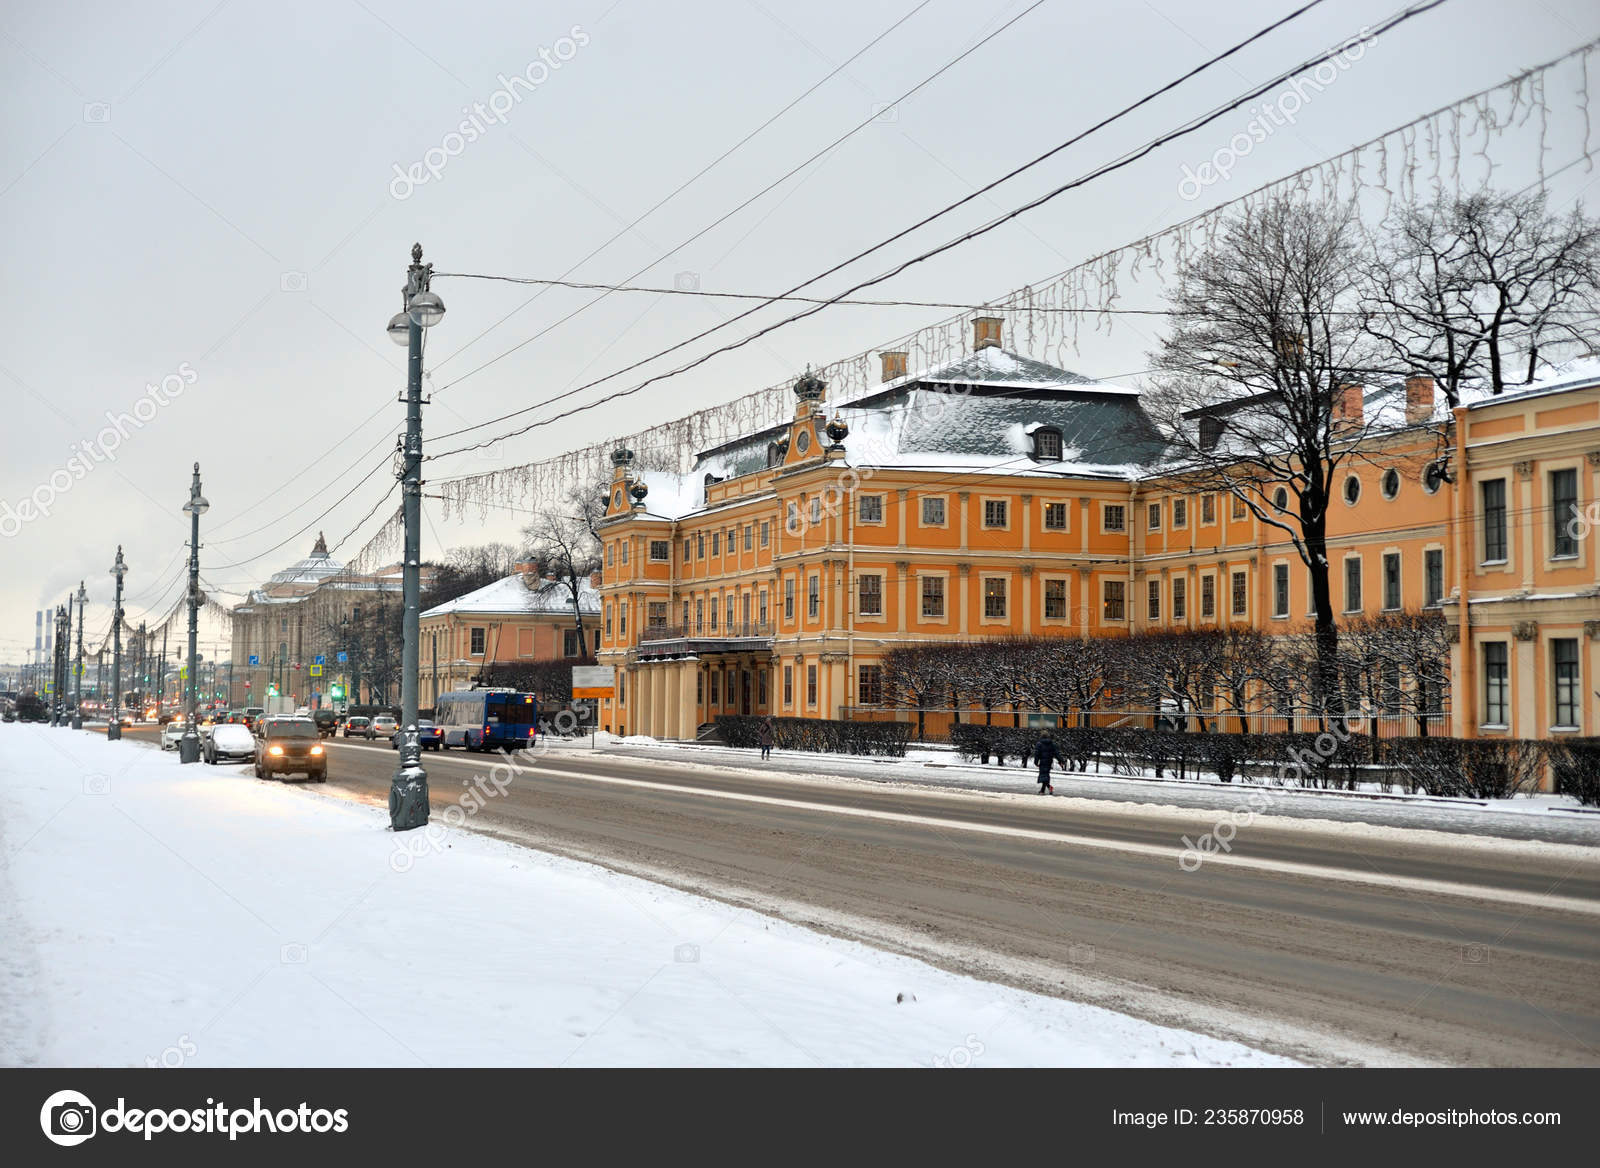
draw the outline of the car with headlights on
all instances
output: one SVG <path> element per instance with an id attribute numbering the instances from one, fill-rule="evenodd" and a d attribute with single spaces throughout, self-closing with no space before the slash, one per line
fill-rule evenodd
<path id="1" fill-rule="evenodd" d="M 254 742 L 254 765 L 256 778 L 264 779 L 274 775 L 303 773 L 313 781 L 326 782 L 326 756 L 315 722 L 309 719 L 279 717 L 265 720 Z"/>
<path id="2" fill-rule="evenodd" d="M 249 761 L 254 759 L 257 744 L 254 736 L 246 726 L 236 723 L 221 723 L 216 725 L 203 744 L 202 751 L 205 763 L 215 765 L 227 761 Z"/>

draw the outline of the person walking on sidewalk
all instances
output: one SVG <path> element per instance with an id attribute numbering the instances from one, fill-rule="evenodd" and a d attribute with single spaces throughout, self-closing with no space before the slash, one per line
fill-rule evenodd
<path id="1" fill-rule="evenodd" d="M 768 760 L 775 742 L 775 729 L 772 717 L 768 716 L 762 721 L 758 733 L 758 742 L 763 760 Z"/>
<path id="2" fill-rule="evenodd" d="M 1053 787 L 1051 783 L 1051 769 L 1057 757 L 1057 749 L 1050 734 L 1045 732 L 1034 748 L 1034 757 L 1038 767 L 1038 779 L 1040 786 L 1039 794 L 1053 794 Z"/>

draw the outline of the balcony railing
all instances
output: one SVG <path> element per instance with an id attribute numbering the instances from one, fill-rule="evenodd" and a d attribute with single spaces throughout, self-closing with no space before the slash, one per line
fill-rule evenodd
<path id="1" fill-rule="evenodd" d="M 649 625 L 639 634 L 639 655 L 646 657 L 678 656 L 706 652 L 734 652 L 770 648 L 776 629 L 771 622 L 749 621 L 720 624 L 715 628 L 704 625 Z"/>

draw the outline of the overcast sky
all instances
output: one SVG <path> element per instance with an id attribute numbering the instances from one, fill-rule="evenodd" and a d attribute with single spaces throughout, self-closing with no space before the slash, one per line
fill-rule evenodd
<path id="1" fill-rule="evenodd" d="M 0 14 L 0 71 L 7 87 L 0 155 L 0 222 L 4 251 L 0 536 L 0 661 L 20 661 L 33 643 L 33 614 L 87 580 L 91 639 L 109 623 L 110 565 L 120 541 L 129 563 L 130 618 L 160 618 L 178 595 L 190 466 L 200 461 L 209 502 L 202 559 L 207 580 L 235 594 L 307 553 L 319 528 L 337 540 L 377 503 L 389 482 L 379 473 L 303 535 L 294 533 L 356 483 L 403 424 L 404 353 L 384 336 L 415 240 L 441 271 L 555 278 L 597 249 L 572 278 L 662 284 L 682 278 L 709 290 L 780 291 L 964 195 L 1298 6 L 1293 0 L 1129 3 L 1047 0 L 941 77 L 739 214 L 673 255 L 672 249 L 1021 12 L 1034 0 L 750 0 L 419 3 L 415 0 L 286 0 L 279 4 L 10 2 Z M 876 290 L 879 295 L 976 304 L 1190 215 L 1593 38 L 1600 30 L 1593 0 L 1454 0 L 1394 31 L 1197 202 L 1179 197 L 1178 180 L 1225 140 L 1224 132 L 1172 146 Z M 947 315 L 939 310 L 842 306 L 627 401 L 429 471 L 447 474 L 535 458 L 724 401 Z M 645 356 L 733 314 L 726 303 L 634 294 L 613 296 L 438 396 L 425 415 L 432 433 L 489 418 Z M 1077 175 L 1391 13 L 1399 0 L 1331 0 L 1243 54 L 868 265 L 871 272 Z M 551 290 L 481 336 L 536 291 L 512 284 L 439 279 L 449 314 L 430 334 L 428 363 L 436 390 L 581 307 L 593 294 Z M 1156 326 L 1136 320 L 1083 338 L 1077 371 L 1108 378 L 1143 369 Z M 873 48 L 632 229 L 633 220 L 904 17 Z M 516 526 L 445 523 L 431 505 L 424 550 L 513 535 Z M 1566 204 L 1597 178 L 1578 167 L 1551 187 Z M 6 521 L 30 495 L 48 500 L 49 516 Z M 1160 305 L 1155 285 L 1123 290 L 1125 305 Z M 1531 180 L 1526 160 L 1510 160 L 1504 186 Z M 107 413 L 133 417 L 106 440 Z M 89 460 L 85 441 L 113 457 Z"/>

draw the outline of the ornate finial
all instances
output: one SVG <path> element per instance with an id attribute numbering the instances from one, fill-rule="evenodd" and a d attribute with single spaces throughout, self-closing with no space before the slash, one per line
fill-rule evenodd
<path id="1" fill-rule="evenodd" d="M 620 467 L 624 467 L 630 465 L 634 459 L 634 453 L 630 450 L 624 447 L 620 447 L 612 451 L 611 459 L 613 466 Z"/>
<path id="2" fill-rule="evenodd" d="M 649 490 L 647 484 L 642 481 L 634 481 L 629 488 L 629 492 L 635 504 L 641 506 Z"/>
<path id="3" fill-rule="evenodd" d="M 793 389 L 796 397 L 803 401 L 814 401 L 819 400 L 823 397 L 826 386 L 824 382 L 813 373 L 808 363 L 805 374 L 795 382 Z"/>
<path id="4" fill-rule="evenodd" d="M 845 422 L 836 414 L 828 424 L 826 428 L 826 432 L 832 442 L 834 449 L 841 448 L 844 440 L 849 435 L 849 429 Z"/>
<path id="5" fill-rule="evenodd" d="M 420 264 L 423 252 L 422 246 L 419 242 L 414 244 L 411 252 L 413 263 Z"/>

